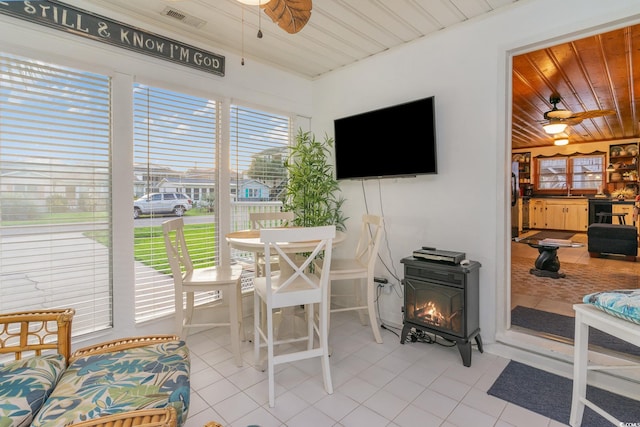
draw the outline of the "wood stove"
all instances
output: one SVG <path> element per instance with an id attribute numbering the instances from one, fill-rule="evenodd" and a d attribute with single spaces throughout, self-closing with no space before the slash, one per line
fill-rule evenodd
<path id="1" fill-rule="evenodd" d="M 480 262 L 473 261 L 464 266 L 424 260 L 408 256 L 400 261 L 404 264 L 404 325 L 401 336 L 401 344 L 405 343 L 410 334 L 414 334 L 418 331 L 430 333 L 456 343 L 465 366 L 471 366 L 471 340 L 475 339 L 479 351 L 483 352 L 479 323 L 479 274 Z"/>

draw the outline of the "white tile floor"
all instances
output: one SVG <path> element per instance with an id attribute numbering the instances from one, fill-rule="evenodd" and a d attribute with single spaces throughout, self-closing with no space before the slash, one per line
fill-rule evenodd
<path id="1" fill-rule="evenodd" d="M 268 406 L 267 375 L 254 367 L 252 342 L 243 342 L 244 367 L 239 368 L 234 364 L 231 351 L 228 328 L 217 328 L 188 336 L 187 342 L 191 351 L 191 403 L 186 427 L 200 427 L 213 420 L 230 427 L 250 426 L 271 427 L 311 427 L 340 426 L 348 427 L 407 426 L 479 427 L 486 426 L 506 427 L 511 426 L 558 426 L 562 424 L 487 394 L 486 392 L 507 364 L 509 360 L 486 353 L 480 353 L 474 345 L 471 367 L 464 367 L 457 348 L 419 342 L 399 344 L 399 331 L 383 330 L 384 344 L 376 344 L 369 326 L 362 326 L 355 312 L 332 313 L 330 343 L 332 350 L 331 365 L 334 393 L 328 396 L 324 391 L 319 358 L 276 366 L 276 399 L 274 409 Z M 246 327 L 250 330 L 250 319 Z"/>

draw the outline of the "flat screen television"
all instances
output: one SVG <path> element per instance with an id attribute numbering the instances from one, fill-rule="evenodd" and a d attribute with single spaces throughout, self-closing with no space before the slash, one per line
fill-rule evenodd
<path id="1" fill-rule="evenodd" d="M 336 180 L 413 176 L 425 174 L 437 174 L 437 158 L 434 96 L 371 111 L 334 120 L 334 139 Z"/>

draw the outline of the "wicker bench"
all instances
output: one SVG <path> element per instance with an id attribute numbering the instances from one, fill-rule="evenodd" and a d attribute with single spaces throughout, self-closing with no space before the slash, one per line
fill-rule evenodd
<path id="1" fill-rule="evenodd" d="M 116 426 L 176 427 L 182 425 L 187 417 L 190 391 L 189 378 L 190 361 L 187 347 L 177 336 L 165 335 L 138 337 L 112 341 L 71 352 L 71 327 L 74 309 L 14 313 L 0 315 L 0 356 L 3 362 L 0 367 L 0 425 L 63 426 L 85 427 Z"/>

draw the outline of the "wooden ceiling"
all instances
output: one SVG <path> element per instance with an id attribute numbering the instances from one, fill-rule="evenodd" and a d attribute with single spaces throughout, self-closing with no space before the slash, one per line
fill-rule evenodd
<path id="1" fill-rule="evenodd" d="M 550 95 L 557 94 L 561 99 L 556 108 L 579 112 L 590 110 L 614 110 L 615 114 L 586 119 L 580 123 L 567 128 L 570 144 L 636 138 L 640 137 L 638 101 L 640 94 L 640 24 L 565 43 L 513 57 L 512 142 L 512 148 L 529 148 L 553 145 L 553 137 L 545 133 L 540 122 L 544 119 L 544 113 L 551 110 Z"/>

